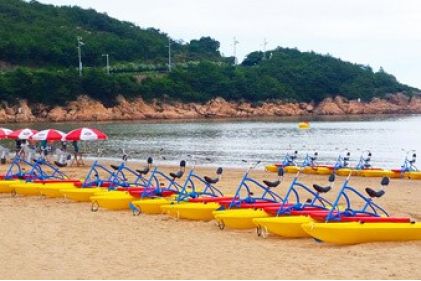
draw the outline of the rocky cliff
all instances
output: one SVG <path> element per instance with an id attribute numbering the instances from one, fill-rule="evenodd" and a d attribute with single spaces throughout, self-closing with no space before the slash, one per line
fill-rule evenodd
<path id="1" fill-rule="evenodd" d="M 356 100 L 348 100 L 340 96 L 325 99 L 320 104 L 308 103 L 267 102 L 256 105 L 247 103 L 228 102 L 221 98 L 214 99 L 204 104 L 188 103 L 164 103 L 157 101 L 148 103 L 140 99 L 129 101 L 122 97 L 118 97 L 116 106 L 108 108 L 99 102 L 83 96 L 63 107 L 56 107 L 50 108 L 40 104 L 30 105 L 25 101 L 21 101 L 17 106 L 10 106 L 3 104 L 0 108 L 0 122 L 5 123 L 16 122 L 55 121 L 87 121 L 94 120 L 98 121 L 117 120 L 169 119 L 229 118 L 271 117 L 276 116 L 301 116 L 326 115 L 373 114 L 400 114 L 421 113 L 421 96 L 409 97 L 399 93 L 390 95 L 383 99 L 376 98 L 369 102 L 360 102 Z"/>

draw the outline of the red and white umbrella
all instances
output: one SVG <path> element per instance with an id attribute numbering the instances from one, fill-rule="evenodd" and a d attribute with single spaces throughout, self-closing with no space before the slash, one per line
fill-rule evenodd
<path id="1" fill-rule="evenodd" d="M 43 130 L 33 135 L 32 135 L 30 139 L 38 141 L 57 141 L 64 140 L 64 139 L 66 135 L 64 132 L 58 130 L 52 129 L 46 129 L 48 130 Z"/>
<path id="2" fill-rule="evenodd" d="M 9 129 L 5 128 L 0 128 L 0 139 L 6 139 L 13 131 Z"/>
<path id="3" fill-rule="evenodd" d="M 80 128 L 71 131 L 66 135 L 65 139 L 69 141 L 84 141 L 101 140 L 105 140 L 109 138 L 106 134 L 99 130 L 94 128 Z"/>
<path id="4" fill-rule="evenodd" d="M 8 138 L 13 139 L 17 139 L 26 140 L 30 138 L 30 137 L 38 132 L 37 130 L 34 130 L 27 128 L 23 129 L 21 129 L 14 131 L 10 134 L 9 133 Z"/>

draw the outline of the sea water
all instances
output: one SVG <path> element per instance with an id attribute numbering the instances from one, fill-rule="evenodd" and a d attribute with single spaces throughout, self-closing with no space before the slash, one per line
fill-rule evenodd
<path id="1" fill-rule="evenodd" d="M 241 160 L 269 163 L 281 161 L 286 153 L 298 152 L 298 162 L 301 162 L 307 153 L 312 154 L 317 151 L 319 155 L 318 161 L 323 164 L 334 163 L 339 153 L 349 149 L 351 153 L 351 163 L 356 164 L 364 150 L 371 150 L 373 166 L 395 168 L 400 166 L 408 150 L 416 150 L 421 154 L 421 115 L 411 115 L 409 116 L 370 116 L 319 118 L 310 122 L 310 130 L 298 129 L 298 119 L 223 120 L 177 121 L 152 121 L 69 123 L 52 123 L 24 124 L 9 126 L 13 128 L 30 127 L 37 129 L 54 128 L 66 131 L 80 127 L 96 127 L 108 134 L 110 140 L 81 144 L 86 153 L 91 157 L 102 157 L 118 159 L 123 155 L 123 150 L 130 155 L 132 161 L 143 160 L 150 156 L 161 162 L 175 163 L 182 159 L 195 159 L 199 164 L 204 165 L 241 167 L 247 165 Z"/>

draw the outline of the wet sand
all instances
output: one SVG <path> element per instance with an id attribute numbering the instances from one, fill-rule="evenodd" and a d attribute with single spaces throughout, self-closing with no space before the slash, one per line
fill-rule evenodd
<path id="1" fill-rule="evenodd" d="M 219 230 L 213 221 L 206 222 L 177 221 L 163 215 L 146 215 L 134 216 L 128 211 L 113 211 L 101 210 L 95 213 L 90 211 L 90 204 L 68 202 L 61 198 L 53 199 L 42 199 L 38 197 L 12 198 L 7 194 L 0 194 L 0 279 L 7 279 L 421 279 L 421 241 L 405 242 L 370 243 L 350 246 L 337 246 L 316 242 L 311 239 L 284 239 L 272 236 L 267 239 L 257 237 L 254 230 Z M 392 214 L 399 216 L 410 216 L 421 221 L 421 181 L 392 179 L 385 196 L 377 201 Z M 244 171 L 240 169 L 225 169 L 220 185 L 225 193 L 233 193 Z M 378 188 L 379 179 L 353 177 L 351 183 L 361 190 L 368 186 Z M 307 184 L 314 183 L 327 184 L 326 176 L 302 175 L 301 180 Z M 88 167 L 68 167 L 63 169 L 71 177 L 83 177 Z M 260 171 L 253 171 L 252 175 L 259 179 L 267 178 L 274 179 L 275 175 Z M 278 190 L 281 195 L 285 193 L 292 176 L 287 175 Z M 214 168 L 197 168 L 198 173 L 214 175 Z M 176 167 L 163 167 L 165 171 L 176 170 Z M 336 189 L 344 178 L 338 178 Z M 334 192 L 326 196 L 331 199 L 335 196 Z"/>

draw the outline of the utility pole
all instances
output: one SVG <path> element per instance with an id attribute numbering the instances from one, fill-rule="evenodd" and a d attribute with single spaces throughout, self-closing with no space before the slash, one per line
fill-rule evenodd
<path id="1" fill-rule="evenodd" d="M 233 53 L 234 61 L 234 65 L 237 65 L 236 51 L 236 47 L 238 43 L 239 45 L 239 40 L 238 42 L 235 36 L 233 39 Z"/>
<path id="2" fill-rule="evenodd" d="M 168 49 L 168 71 L 171 72 L 171 63 L 172 65 L 171 60 L 171 40 L 172 39 L 168 38 L 168 47 L 167 45 Z"/>
<path id="3" fill-rule="evenodd" d="M 106 57 L 106 69 L 107 75 L 110 75 L 110 70 L 109 59 L 109 55 L 108 53 L 106 54 L 102 54 L 103 57 Z"/>
<path id="4" fill-rule="evenodd" d="M 265 37 L 262 46 L 263 44 L 263 60 L 266 60 L 266 48 L 268 43 Z"/>
<path id="5" fill-rule="evenodd" d="M 77 39 L 78 43 L 77 46 L 78 52 L 79 68 L 79 75 L 81 78 L 82 74 L 82 70 L 83 66 L 82 67 L 81 52 L 81 47 L 85 44 L 82 41 L 82 37 L 78 36 Z"/>

